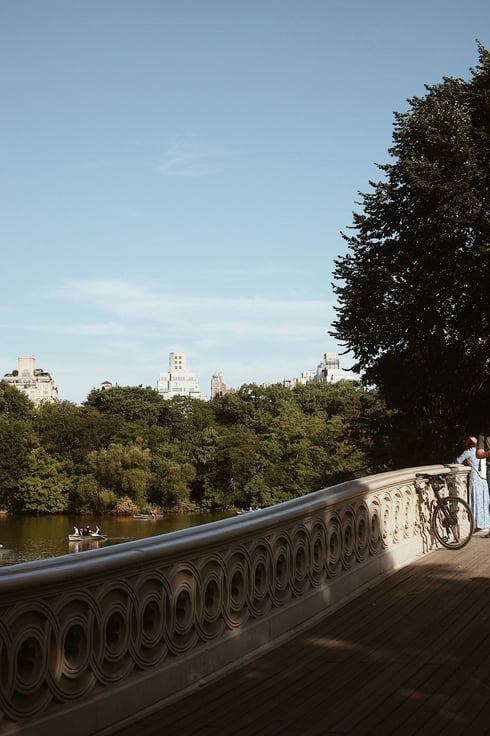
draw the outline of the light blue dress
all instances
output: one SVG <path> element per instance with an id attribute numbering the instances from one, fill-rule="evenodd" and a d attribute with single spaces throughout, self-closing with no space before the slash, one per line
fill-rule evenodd
<path id="1" fill-rule="evenodd" d="M 476 448 L 472 447 L 460 454 L 455 462 L 461 464 L 466 461 L 470 468 L 468 483 L 468 502 L 473 512 L 475 527 L 482 529 L 490 529 L 490 519 L 489 504 L 490 500 L 487 480 L 481 477 L 478 471 L 479 462 L 476 456 Z"/>

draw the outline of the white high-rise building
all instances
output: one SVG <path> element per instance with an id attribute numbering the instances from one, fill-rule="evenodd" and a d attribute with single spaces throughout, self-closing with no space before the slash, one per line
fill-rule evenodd
<path id="1" fill-rule="evenodd" d="M 322 382 L 335 383 L 342 380 L 346 380 L 355 381 L 356 379 L 354 374 L 350 371 L 345 370 L 340 367 L 340 363 L 338 357 L 335 353 L 325 353 L 321 362 L 317 367 L 315 376 L 311 379 L 314 382 Z"/>
<path id="2" fill-rule="evenodd" d="M 2 380 L 14 386 L 23 393 L 37 406 L 43 402 L 55 402 L 58 398 L 58 390 L 50 373 L 35 368 L 35 360 L 34 356 L 20 356 L 18 359 L 18 369 L 4 375 Z"/>
<path id="3" fill-rule="evenodd" d="M 165 399 L 170 399 L 174 396 L 186 396 L 199 399 L 201 398 L 201 394 L 199 382 L 193 373 L 186 368 L 186 354 L 170 352 L 169 355 L 169 368 L 168 372 L 160 373 L 157 383 L 157 392 Z"/>
<path id="4" fill-rule="evenodd" d="M 292 388 L 299 384 L 305 385 L 309 383 L 335 383 L 342 380 L 354 381 L 358 380 L 353 372 L 341 368 L 338 356 L 334 353 L 325 353 L 321 362 L 315 370 L 303 371 L 300 377 L 291 379 L 287 378 L 283 379 L 283 385 L 287 388 Z"/>

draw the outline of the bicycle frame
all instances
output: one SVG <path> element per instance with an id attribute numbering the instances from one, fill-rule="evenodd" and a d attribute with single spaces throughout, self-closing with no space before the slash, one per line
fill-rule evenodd
<path id="1" fill-rule="evenodd" d="M 447 489 L 446 477 L 442 474 L 432 475 L 428 474 L 416 474 L 416 480 L 421 479 L 424 484 L 423 488 L 426 492 L 429 486 L 432 491 L 434 498 L 429 500 L 416 482 L 415 486 L 420 498 L 421 508 L 421 519 L 427 524 L 428 520 L 424 517 L 422 509 L 422 502 L 429 508 L 430 518 L 430 529 L 432 538 L 448 549 L 460 549 L 468 543 L 474 530 L 474 524 L 473 515 L 468 503 L 457 495 L 441 494 L 443 488 Z"/>

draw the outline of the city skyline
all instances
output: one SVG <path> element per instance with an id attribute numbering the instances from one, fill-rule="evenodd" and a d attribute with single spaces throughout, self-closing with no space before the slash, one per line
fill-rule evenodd
<path id="1" fill-rule="evenodd" d="M 183 352 L 208 394 L 212 374 L 221 372 L 227 385 L 281 382 L 315 366 L 323 353 L 336 352 L 347 370 L 352 360 L 329 334 L 335 315 L 331 283 L 335 258 L 346 251 L 341 232 L 349 230 L 359 193 L 382 176 L 376 165 L 388 162 L 395 113 L 407 110 L 407 98 L 425 95 L 425 85 L 439 83 L 445 75 L 466 78 L 477 61 L 476 38 L 489 49 L 490 7 L 482 0 L 450 5 L 436 0 L 397 5 L 390 1 L 250 0 L 171 3 L 159 0 L 122 0 L 22 3 L 4 0 L 0 5 L 2 123 L 0 184 L 3 208 L 0 220 L 4 278 L 0 303 L 0 366 L 5 374 L 21 355 L 31 355 L 55 377 L 60 397 L 78 404 L 104 380 L 153 387 L 170 351 Z"/>
<path id="2" fill-rule="evenodd" d="M 72 400 L 65 397 L 57 384 L 55 372 L 39 367 L 37 356 L 31 355 L 17 356 L 16 367 L 0 372 L 0 379 L 17 387 L 25 382 L 21 375 L 26 372 L 26 386 L 23 392 L 32 400 L 36 395 L 36 400 Z M 209 378 L 209 382 L 205 386 L 196 375 L 191 366 L 187 366 L 187 360 L 185 352 L 178 353 L 171 351 L 168 355 L 168 370 L 159 372 L 153 384 L 144 385 L 145 388 L 151 388 L 166 398 L 171 398 L 172 383 L 171 379 L 172 373 L 181 371 L 189 382 L 190 392 L 179 387 L 179 395 L 189 395 L 205 400 L 212 398 L 212 388 L 214 380 L 218 375 L 228 391 L 233 392 L 245 384 L 254 383 L 261 385 L 269 385 L 269 381 L 246 381 L 237 386 L 232 386 L 225 381 L 221 371 L 217 371 Z M 335 381 L 345 378 L 355 380 L 355 375 L 349 376 L 349 372 L 343 368 L 337 355 L 333 353 L 325 353 L 314 369 L 306 368 L 297 376 L 287 377 L 274 383 L 278 383 L 291 387 L 297 383 L 304 383 L 326 373 L 328 367 L 330 375 L 329 381 Z M 116 380 L 106 377 L 97 384 L 87 389 L 86 393 L 82 400 L 74 403 L 81 404 L 92 390 L 106 390 L 114 386 L 124 387 L 130 385 L 144 386 L 141 382 L 134 384 L 121 384 Z M 43 385 L 49 376 L 50 395 L 41 393 L 39 383 L 41 379 L 31 381 L 35 375 L 42 376 Z M 174 362 L 174 356 L 182 361 L 180 366 Z"/>

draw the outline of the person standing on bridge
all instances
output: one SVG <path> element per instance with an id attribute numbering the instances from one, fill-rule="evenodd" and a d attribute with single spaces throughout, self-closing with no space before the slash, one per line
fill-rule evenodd
<path id="1" fill-rule="evenodd" d="M 490 515 L 489 506 L 490 500 L 488 483 L 486 479 L 481 477 L 479 473 L 479 462 L 476 451 L 477 438 L 473 436 L 469 436 L 464 438 L 462 442 L 464 449 L 455 462 L 459 464 L 465 464 L 470 467 L 470 471 L 468 481 L 468 501 L 473 513 L 475 526 L 475 531 L 479 531 L 483 529 L 490 529 Z M 489 533 L 486 537 L 490 537 Z"/>

